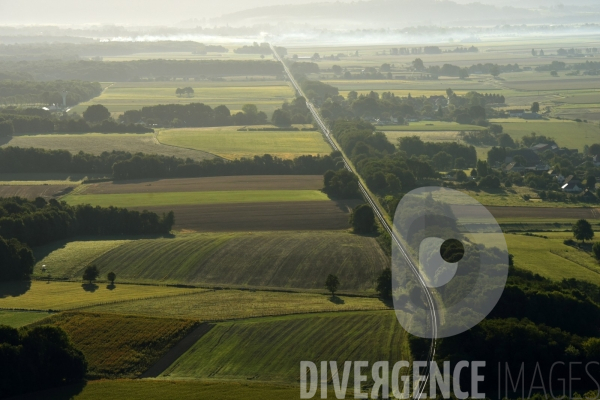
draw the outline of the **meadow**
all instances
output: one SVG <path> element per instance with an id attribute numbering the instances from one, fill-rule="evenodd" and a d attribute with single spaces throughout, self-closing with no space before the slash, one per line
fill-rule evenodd
<path id="1" fill-rule="evenodd" d="M 81 272 L 97 258 L 104 253 L 128 242 L 128 240 L 89 240 L 87 241 L 69 241 L 55 242 L 50 244 L 33 248 L 35 257 L 38 261 L 34 268 L 34 276 L 41 278 L 47 277 L 48 273 L 52 274 L 55 278 L 59 278 L 67 276 L 75 276 L 75 274 Z M 47 271 L 41 270 L 44 265 Z M 60 275 L 56 275 L 56 271 L 60 271 Z"/>
<path id="2" fill-rule="evenodd" d="M 173 287 L 157 286 L 125 285 L 116 283 L 114 287 L 105 283 L 83 284 L 79 282 L 41 281 L 33 281 L 29 282 L 8 282 L 0 283 L 0 309 L 9 310 L 13 309 L 22 310 L 67 310 L 102 304 L 109 302 L 127 301 L 146 298 L 177 295 L 194 289 L 182 289 Z M 82 279 L 78 275 L 75 279 Z"/>
<path id="3" fill-rule="evenodd" d="M 197 205 L 266 202 L 313 201 L 329 201 L 327 195 L 317 190 L 243 190 L 239 191 L 219 191 L 185 192 L 130 193 L 108 194 L 68 194 L 60 199 L 70 204 L 90 204 L 94 206 L 135 207 L 190 205 Z"/>
<path id="4" fill-rule="evenodd" d="M 523 136 L 530 135 L 533 131 L 538 135 L 544 135 L 554 139 L 560 147 L 574 148 L 583 151 L 584 146 L 600 142 L 600 128 L 597 124 L 554 119 L 543 121 L 530 121 L 515 118 L 511 119 L 503 119 L 491 120 L 492 123 L 498 123 L 502 125 L 505 133 L 508 133 L 515 141 L 520 140 Z"/>
<path id="5" fill-rule="evenodd" d="M 88 363 L 88 377 L 93 378 L 134 378 L 144 372 L 168 350 L 195 328 L 199 324 L 193 321 L 177 319 L 159 318 L 81 313 L 61 313 L 38 323 L 48 324 L 60 327 L 66 331 L 76 348 L 83 352 Z"/>
<path id="6" fill-rule="evenodd" d="M 378 274 L 388 263 L 375 238 L 355 235 L 346 232 L 314 231 L 293 232 L 266 232 L 182 234 L 172 238 L 145 239 L 128 242 L 104 253 L 92 262 L 99 267 L 102 278 L 111 270 L 117 274 L 117 290 L 112 291 L 101 288 L 90 295 L 102 293 L 101 298 L 88 300 L 87 303 L 108 301 L 120 291 L 131 293 L 130 298 L 178 294 L 177 289 L 149 286 L 144 293 L 134 285 L 119 285 L 118 281 L 175 283 L 253 287 L 277 287 L 324 290 L 324 283 L 328 274 L 335 274 L 343 278 L 340 285 L 340 291 L 372 291 Z M 83 272 L 68 263 L 52 266 L 53 276 L 78 280 Z M 15 307 L 28 302 L 23 298 L 15 298 L 10 305 L 3 305 L 4 301 L 14 299 L 0 299 L 0 307 Z M 46 286 L 60 285 L 87 293 L 76 283 L 52 283 Z M 61 258 L 68 249 L 60 248 L 47 257 Z M 65 294 L 63 302 L 78 301 Z M 33 282 L 35 288 L 46 283 Z M 37 304 L 22 308 L 41 308 Z M 37 264 L 45 263 L 43 258 Z M 45 305 L 42 309 L 53 308 Z"/>
<path id="7" fill-rule="evenodd" d="M 559 281 L 563 279 L 573 278 L 598 285 L 600 284 L 600 265 L 588 253 L 563 244 L 563 240 L 567 238 L 572 239 L 572 234 L 564 233 L 553 234 L 544 232 L 536 235 L 548 236 L 548 239 L 540 237 L 517 234 L 509 234 L 505 235 L 509 251 L 514 257 L 514 261 L 516 266 L 538 274 L 547 278 Z"/>
<path id="8" fill-rule="evenodd" d="M 103 152 L 120 151 L 125 151 L 133 153 L 140 152 L 151 154 L 155 154 L 186 159 L 200 160 L 214 158 L 214 155 L 208 153 L 198 149 L 189 149 L 161 144 L 152 133 L 144 134 L 117 134 L 87 133 L 85 134 L 57 134 L 23 135 L 13 136 L 8 142 L 4 143 L 2 147 L 12 146 L 17 147 L 29 147 L 42 148 L 50 150 L 66 150 L 74 154 L 81 151 L 92 154 L 99 155 Z"/>
<path id="9" fill-rule="evenodd" d="M 114 115 L 122 113 L 127 110 L 140 109 L 145 106 L 149 106 L 161 104 L 178 104 L 203 103 L 212 106 L 225 105 L 233 112 L 241 111 L 243 105 L 250 103 L 255 104 L 259 110 L 266 112 L 269 117 L 275 109 L 280 107 L 283 102 L 294 98 L 294 92 L 285 81 L 254 81 L 179 81 L 157 82 L 118 82 L 107 87 L 101 95 L 87 102 L 82 103 L 71 109 L 72 112 L 82 113 L 89 106 L 95 104 L 103 104 Z M 189 86 L 194 89 L 194 97 L 178 97 L 175 93 L 176 88 Z"/>
<path id="10" fill-rule="evenodd" d="M 296 383 L 298 379 L 298 366 L 301 360 L 319 361 L 324 360 L 337 361 L 339 366 L 348 360 L 367 360 L 371 366 L 374 361 L 388 360 L 392 363 L 399 360 L 408 360 L 407 335 L 398 322 L 393 311 L 380 311 L 378 312 L 357 312 L 338 314 L 320 314 L 265 318 L 217 324 L 190 349 L 161 375 L 165 378 L 193 378 L 230 379 L 267 381 Z"/>
<path id="11" fill-rule="evenodd" d="M 47 312 L 17 311 L 0 311 L 0 325 L 7 325 L 15 328 L 19 328 L 52 315 Z"/>
<path id="12" fill-rule="evenodd" d="M 332 151 L 323 138 L 321 133 L 316 131 L 238 131 L 239 127 L 197 128 L 160 130 L 157 137 L 160 143 L 168 145 L 207 152 L 229 159 L 244 158 L 251 158 L 257 155 L 270 154 L 274 156 L 286 159 L 291 159 L 303 155 L 323 155 L 328 154 Z"/>
<path id="13" fill-rule="evenodd" d="M 359 311 L 364 310 L 378 310 L 387 309 L 386 305 L 376 298 L 339 296 L 333 298 L 329 295 L 320 294 L 240 290 L 216 290 L 162 298 L 148 299 L 103 305 L 87 308 L 85 312 L 110 313 L 127 315 L 160 316 L 164 317 L 192 319 L 202 321 L 218 321 L 269 316 L 323 312 Z"/>

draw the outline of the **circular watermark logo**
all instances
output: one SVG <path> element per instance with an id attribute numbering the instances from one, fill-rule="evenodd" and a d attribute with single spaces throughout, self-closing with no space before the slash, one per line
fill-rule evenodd
<path id="1" fill-rule="evenodd" d="M 407 193 L 398 204 L 393 222 L 394 236 L 392 242 L 392 277 L 393 301 L 397 319 L 406 331 L 416 336 L 427 338 L 442 338 L 456 335 L 473 327 L 490 313 L 500 298 L 508 276 L 509 256 L 504 236 L 498 223 L 484 206 L 468 195 L 452 189 L 440 187 L 423 187 Z"/>

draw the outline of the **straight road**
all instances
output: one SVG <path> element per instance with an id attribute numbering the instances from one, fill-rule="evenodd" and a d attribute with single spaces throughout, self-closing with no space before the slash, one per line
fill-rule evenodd
<path id="1" fill-rule="evenodd" d="M 423 278 L 412 260 L 404 248 L 396 233 L 387 220 L 379 205 L 375 200 L 372 195 L 359 179 L 359 188 L 363 196 L 372 208 L 374 212 L 381 224 L 391 237 L 420 283 L 426 295 L 428 305 L 430 310 L 432 331 L 432 339 L 429 354 L 429 362 L 425 373 L 426 379 L 423 381 L 417 391 L 413 389 L 413 399 L 420 399 L 426 387 L 429 376 L 429 370 L 431 363 L 434 359 L 435 355 L 438 324 L 438 318 L 433 297 Z M 306 99 L 306 103 L 315 121 L 321 130 L 326 140 L 335 151 L 339 151 L 342 155 L 345 168 L 357 175 L 347 157 L 331 136 L 330 131 L 324 123 L 316 108 L 304 94 L 301 88 L 289 70 L 286 64 L 271 43 L 271 49 L 275 57 L 282 65 L 289 80 L 292 84 L 296 91 L 298 96 L 302 96 Z"/>

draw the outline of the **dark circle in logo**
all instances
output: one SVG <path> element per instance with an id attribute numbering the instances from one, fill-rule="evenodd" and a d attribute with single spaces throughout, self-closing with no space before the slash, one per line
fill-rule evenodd
<path id="1" fill-rule="evenodd" d="M 459 261 L 463 258 L 465 250 L 462 242 L 456 239 L 449 239 L 444 241 L 440 247 L 440 254 L 443 260 L 449 263 L 455 263 Z"/>

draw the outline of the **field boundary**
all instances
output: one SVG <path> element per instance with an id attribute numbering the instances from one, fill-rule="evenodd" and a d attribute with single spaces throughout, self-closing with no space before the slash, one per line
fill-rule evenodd
<path id="1" fill-rule="evenodd" d="M 156 378 L 179 359 L 184 354 L 200 339 L 212 329 L 216 324 L 203 323 L 183 338 L 174 346 L 170 349 L 146 371 L 138 377 L 139 379 L 148 378 Z"/>
<path id="2" fill-rule="evenodd" d="M 209 151 L 194 149 L 186 147 L 173 145 L 164 143 L 159 140 L 159 136 L 160 130 L 155 130 L 155 131 L 153 136 L 158 145 L 167 146 L 175 148 L 180 148 L 188 150 L 200 151 L 211 155 L 216 158 L 220 158 L 226 161 L 234 161 L 218 155 L 210 152 Z"/>

